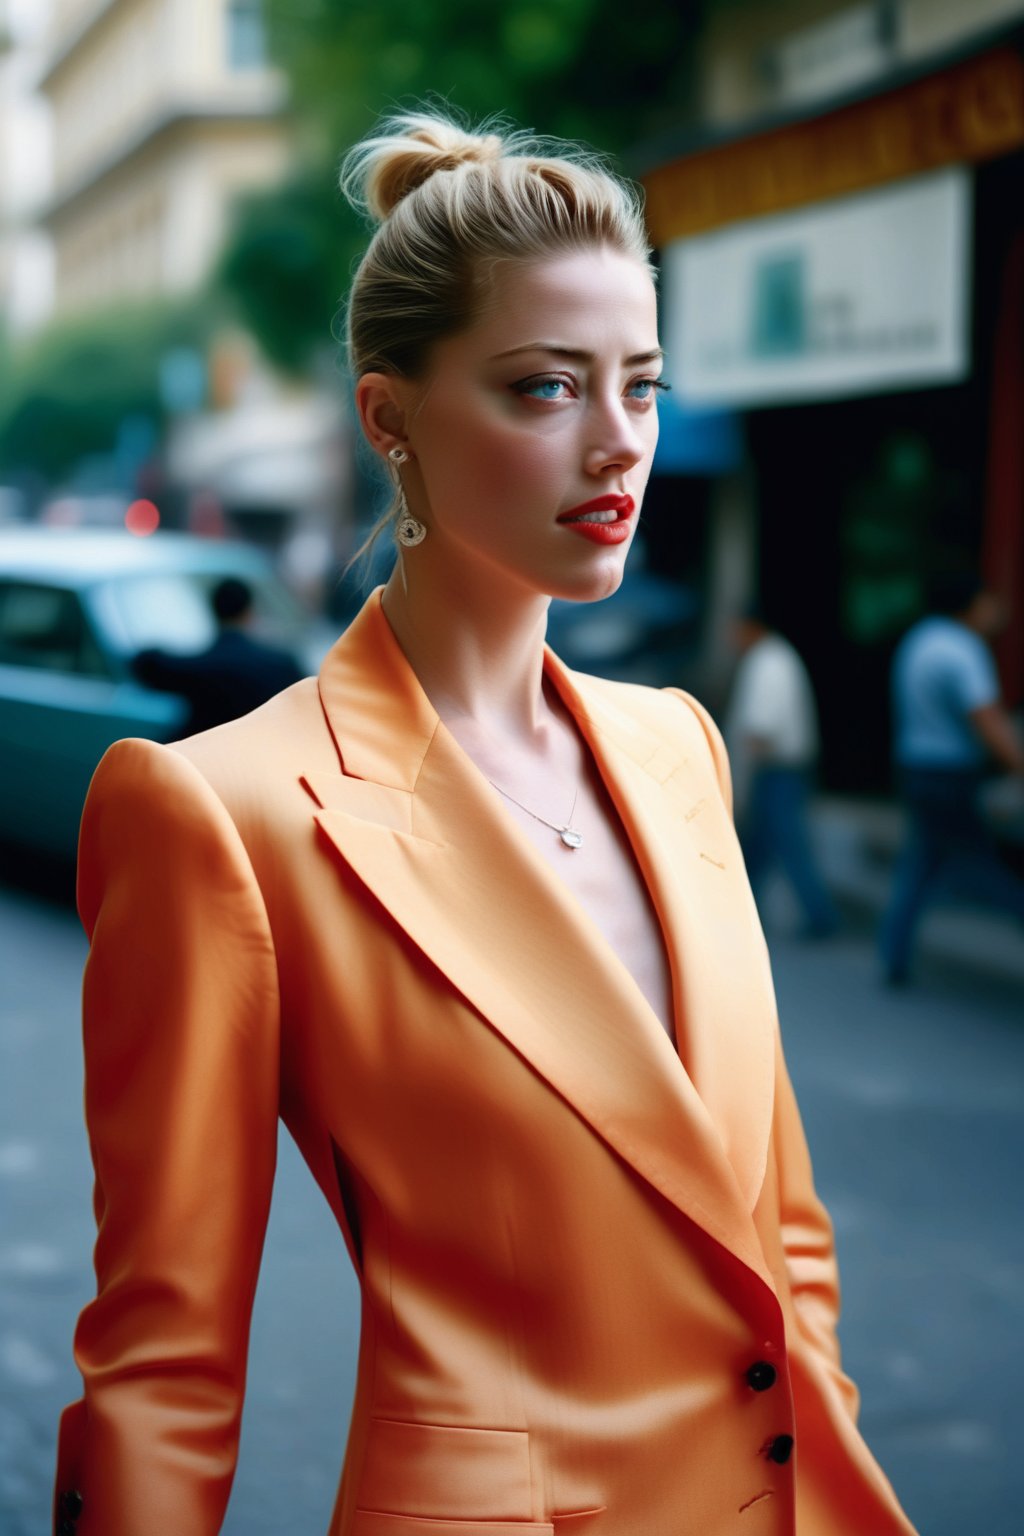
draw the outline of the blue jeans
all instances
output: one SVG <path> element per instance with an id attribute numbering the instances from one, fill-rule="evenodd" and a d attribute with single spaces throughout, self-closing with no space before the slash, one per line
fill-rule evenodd
<path id="1" fill-rule="evenodd" d="M 1024 923 L 1024 884 L 1001 860 L 976 806 L 983 775 L 976 769 L 908 768 L 901 770 L 900 783 L 908 819 L 907 835 L 895 867 L 890 901 L 879 932 L 879 944 L 885 975 L 894 982 L 907 979 L 917 925 L 928 901 L 945 882 L 987 905 L 1004 908 Z"/>
<path id="2" fill-rule="evenodd" d="M 811 789 L 811 776 L 806 768 L 777 765 L 762 765 L 754 770 L 747 810 L 739 833 L 749 878 L 756 895 L 758 887 L 773 866 L 780 865 L 793 888 L 804 912 L 807 934 L 824 936 L 835 931 L 839 923 L 838 913 L 819 873 L 811 842 L 807 812 Z"/>

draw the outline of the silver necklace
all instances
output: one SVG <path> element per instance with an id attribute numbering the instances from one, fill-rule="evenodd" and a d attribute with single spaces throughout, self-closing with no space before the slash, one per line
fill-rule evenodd
<path id="1" fill-rule="evenodd" d="M 578 797 L 578 787 L 575 793 L 568 821 L 563 825 L 554 823 L 541 816 L 523 804 L 492 780 L 487 781 L 502 795 L 534 819 L 557 833 L 562 843 L 571 850 L 577 850 L 583 843 L 583 834 L 572 826 L 572 822 Z"/>

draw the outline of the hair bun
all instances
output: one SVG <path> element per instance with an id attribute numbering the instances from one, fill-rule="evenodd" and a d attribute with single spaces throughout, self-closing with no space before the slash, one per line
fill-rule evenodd
<path id="1" fill-rule="evenodd" d="M 439 171 L 454 171 L 465 165 L 494 163 L 504 157 L 511 146 L 499 132 L 470 132 L 450 119 L 426 113 L 404 113 L 386 119 L 375 134 L 359 143 L 345 158 L 340 179 L 342 190 L 354 205 L 364 209 L 377 220 L 383 220 L 410 193 Z"/>

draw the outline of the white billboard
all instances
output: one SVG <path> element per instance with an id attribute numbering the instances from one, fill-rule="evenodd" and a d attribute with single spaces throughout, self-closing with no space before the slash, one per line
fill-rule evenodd
<path id="1" fill-rule="evenodd" d="M 733 226 L 670 244 L 664 254 L 668 375 L 686 404 L 742 406 L 809 401 L 959 381 L 969 372 L 971 183 L 967 170 L 954 168 L 871 192 Z"/>

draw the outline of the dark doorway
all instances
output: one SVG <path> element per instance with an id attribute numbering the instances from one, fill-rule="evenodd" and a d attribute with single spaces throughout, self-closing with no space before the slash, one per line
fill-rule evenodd
<path id="1" fill-rule="evenodd" d="M 822 781 L 826 787 L 841 791 L 884 792 L 890 784 L 888 674 L 895 643 L 923 610 L 924 577 L 930 560 L 941 552 L 977 559 L 982 539 L 985 441 L 981 391 L 972 385 L 756 412 L 748 419 L 750 450 L 757 474 L 760 529 L 759 593 L 771 621 L 797 645 L 810 670 L 820 706 L 823 742 Z"/>

